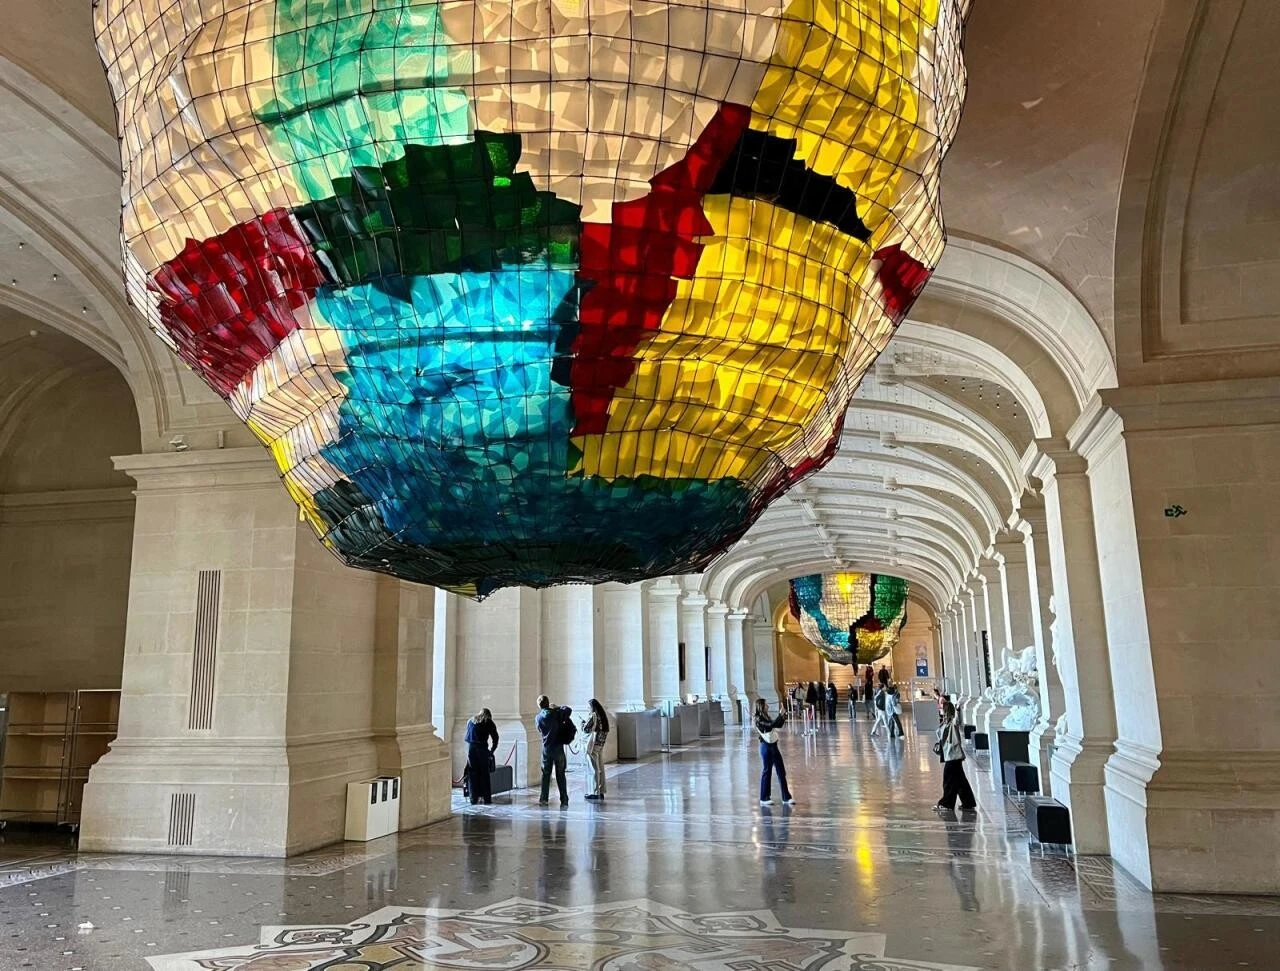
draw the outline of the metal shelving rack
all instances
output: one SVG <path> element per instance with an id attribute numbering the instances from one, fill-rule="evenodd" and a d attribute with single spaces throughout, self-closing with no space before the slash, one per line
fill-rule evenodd
<path id="1" fill-rule="evenodd" d="M 0 762 L 0 829 L 10 822 L 63 825 L 78 829 L 83 788 L 92 765 L 104 754 L 117 733 L 119 690 L 79 690 L 60 692 L 10 692 L 7 697 Z"/>

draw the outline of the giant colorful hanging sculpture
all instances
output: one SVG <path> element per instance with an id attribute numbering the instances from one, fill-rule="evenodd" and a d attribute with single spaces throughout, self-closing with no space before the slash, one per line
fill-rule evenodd
<path id="1" fill-rule="evenodd" d="M 833 664 L 869 664 L 887 655 L 898 641 L 901 630 L 906 621 L 906 606 L 909 589 L 907 581 L 891 576 L 861 573 L 810 574 L 790 580 L 789 611 L 799 623 L 803 635 Z"/>
<path id="2" fill-rule="evenodd" d="M 772 499 L 831 458 L 851 393 L 921 289 L 943 250 L 938 169 L 958 122 L 965 81 L 959 40 L 966 0 L 96 0 L 97 38 L 118 108 L 124 171 L 123 232 L 128 293 L 168 345 L 221 396 L 269 449 L 293 498 L 325 544 L 350 564 L 481 596 L 503 585 L 634 579 L 699 569 L 741 535 Z"/>

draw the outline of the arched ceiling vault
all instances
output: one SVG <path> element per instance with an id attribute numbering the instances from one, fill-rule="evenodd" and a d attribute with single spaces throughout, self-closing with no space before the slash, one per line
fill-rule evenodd
<path id="1" fill-rule="evenodd" d="M 862 383 L 848 411 L 836 458 L 768 510 L 740 543 L 717 560 L 700 578 L 707 595 L 734 605 L 753 603 L 781 580 L 803 573 L 855 569 L 900 575 L 913 583 L 932 610 L 944 606 L 972 575 L 996 537 L 1002 534 L 1024 495 L 1039 487 L 1022 469 L 1022 456 L 1035 440 L 1060 436 L 1077 417 L 1095 389 L 1114 384 L 1115 373 L 1105 341 L 1081 303 L 1048 273 L 1015 256 L 985 244 L 953 238 L 947 256 L 918 306 Z"/>

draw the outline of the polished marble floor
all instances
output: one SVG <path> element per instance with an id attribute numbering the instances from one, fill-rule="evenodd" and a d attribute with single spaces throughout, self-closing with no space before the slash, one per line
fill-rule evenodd
<path id="1" fill-rule="evenodd" d="M 996 792 L 980 755 L 966 763 L 981 804 L 977 816 L 940 817 L 931 812 L 942 776 L 925 738 L 868 738 L 868 722 L 843 720 L 808 737 L 790 733 L 781 741 L 798 806 L 760 807 L 756 796 L 759 762 L 752 736 L 738 729 L 644 763 L 612 767 L 606 803 L 582 800 L 583 768 L 572 765 L 570 807 L 539 808 L 532 792 L 474 809 L 457 799 L 458 815 L 433 827 L 367 844 L 345 844 L 289 860 L 78 855 L 68 846 L 15 833 L 0 837 L 0 971 L 31 967 L 44 971 L 367 971 L 448 968 L 674 971 L 685 968 L 778 971 L 919 968 L 1280 968 L 1280 899 L 1151 895 L 1107 861 L 1030 845 L 1016 805 Z"/>

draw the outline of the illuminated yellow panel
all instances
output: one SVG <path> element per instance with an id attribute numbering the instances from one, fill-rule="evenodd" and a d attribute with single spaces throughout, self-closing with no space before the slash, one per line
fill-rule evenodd
<path id="1" fill-rule="evenodd" d="M 848 318 L 858 298 L 857 285 L 870 286 L 870 249 L 843 233 L 767 203 L 727 196 L 710 196 L 704 210 L 713 229 L 693 280 L 681 281 L 659 333 L 644 346 L 634 378 L 614 399 L 607 433 L 582 439 L 582 471 L 607 477 L 638 475 L 702 478 L 751 478 L 770 457 L 800 436 L 830 392 L 846 360 L 850 339 Z"/>

